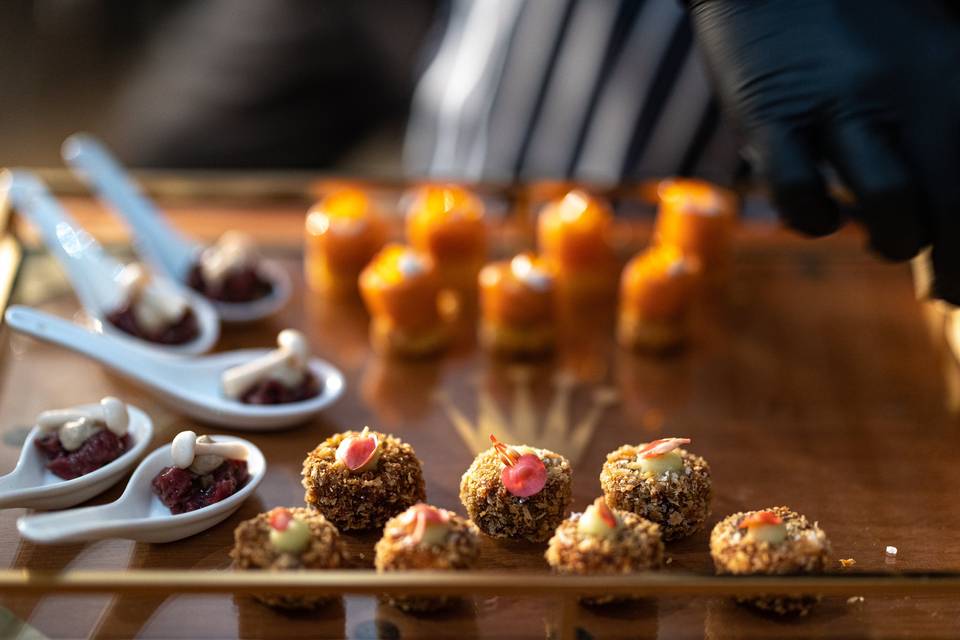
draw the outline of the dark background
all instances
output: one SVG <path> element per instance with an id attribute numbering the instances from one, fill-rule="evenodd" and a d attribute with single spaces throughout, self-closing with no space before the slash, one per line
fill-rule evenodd
<path id="1" fill-rule="evenodd" d="M 320 0 L 3 0 L 0 17 L 0 166 L 60 166 L 59 147 L 66 135 L 82 130 L 98 134 L 132 167 L 227 168 L 315 168 L 374 174 L 399 174 L 402 134 L 410 96 L 422 60 L 428 55 L 437 4 L 430 0 L 351 0 L 345 3 Z"/>

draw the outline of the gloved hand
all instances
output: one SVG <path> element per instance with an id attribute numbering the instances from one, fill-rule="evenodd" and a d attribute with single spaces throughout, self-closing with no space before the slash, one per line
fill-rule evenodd
<path id="1" fill-rule="evenodd" d="M 960 305 L 960 22 L 947 10 L 948 0 L 694 0 L 689 4 L 695 28 L 722 102 L 746 138 L 748 154 L 770 186 L 774 203 L 789 226 L 814 236 L 829 234 L 841 225 L 845 214 L 828 195 L 821 169 L 828 164 L 855 194 L 857 202 L 850 214 L 861 221 L 869 232 L 871 248 L 892 260 L 907 260 L 928 244 L 933 246 L 934 295 Z"/>

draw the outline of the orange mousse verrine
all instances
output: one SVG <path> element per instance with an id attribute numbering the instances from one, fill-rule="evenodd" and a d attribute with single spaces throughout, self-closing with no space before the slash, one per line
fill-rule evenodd
<path id="1" fill-rule="evenodd" d="M 526 354 L 544 353 L 552 349 L 555 341 L 555 310 L 556 304 L 554 275 L 550 266 L 541 259 L 527 253 L 518 255 L 511 260 L 485 265 L 479 276 L 481 318 L 479 332 L 480 342 L 486 348 L 503 353 Z"/>
<path id="2" fill-rule="evenodd" d="M 509 326 L 526 326 L 552 320 L 555 312 L 554 279 L 551 269 L 544 261 L 524 252 L 511 260 L 492 263 L 485 266 L 480 273 L 479 282 L 481 297 L 481 312 L 484 321 Z"/>
<path id="3" fill-rule="evenodd" d="M 380 251 L 361 273 L 359 283 L 363 299 L 374 320 L 388 321 L 390 325 L 406 332 L 416 332 L 435 328 L 441 324 L 440 303 L 441 286 L 432 258 L 409 247 L 397 244 L 389 244 Z"/>
<path id="4" fill-rule="evenodd" d="M 667 245 L 656 245 L 634 257 L 626 266 L 621 277 L 620 312 L 642 319 L 660 321 L 679 320 L 685 313 L 696 291 L 700 266 L 695 258 L 685 257 L 678 248 Z"/>
<path id="5" fill-rule="evenodd" d="M 406 221 L 408 240 L 415 249 L 432 257 L 441 273 L 449 269 L 472 268 L 471 279 L 475 277 L 485 258 L 487 243 L 487 232 L 484 220 L 484 206 L 480 198 L 470 191 L 457 185 L 425 185 L 415 189 L 410 196 Z"/>
<path id="6" fill-rule="evenodd" d="M 562 197 L 547 204 L 539 214 L 537 234 L 541 253 L 562 271 L 606 270 L 617 263 L 611 242 L 613 215 L 608 205 L 602 200 L 592 196 L 581 190 L 572 190 Z"/>
<path id="7" fill-rule="evenodd" d="M 368 195 L 361 189 L 354 187 L 345 187 L 335 190 L 314 206 L 308 214 L 306 224 L 306 268 L 308 283 L 314 289 L 337 288 L 354 288 L 361 270 L 384 244 L 387 238 L 387 229 L 385 221 L 376 211 Z"/>
<path id="8" fill-rule="evenodd" d="M 702 180 L 690 179 L 671 179 L 661 183 L 658 189 L 659 207 L 655 229 L 655 238 L 658 243 L 676 246 L 686 255 L 697 257 L 706 270 L 725 263 L 734 226 L 737 207 L 735 196 L 732 192 Z"/>

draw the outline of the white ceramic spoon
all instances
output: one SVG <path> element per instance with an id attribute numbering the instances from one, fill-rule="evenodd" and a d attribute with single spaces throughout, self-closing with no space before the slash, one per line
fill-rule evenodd
<path id="1" fill-rule="evenodd" d="M 119 163 L 101 143 L 88 134 L 73 134 L 63 144 L 62 155 L 67 164 L 127 223 L 135 238 L 135 248 L 154 269 L 181 283 L 186 283 L 190 272 L 196 263 L 203 246 L 181 234 L 170 225 L 159 210 L 143 193 Z M 246 303 L 231 303 L 211 300 L 222 320 L 226 322 L 249 322 L 272 315 L 286 304 L 291 294 L 291 283 L 287 271 L 276 262 L 265 259 L 260 262 L 259 272 L 273 283 L 271 295 Z"/>
<path id="2" fill-rule="evenodd" d="M 206 299 L 190 289 L 159 275 L 155 276 L 155 285 L 184 296 L 197 317 L 199 333 L 195 339 L 180 345 L 163 345 L 139 339 L 119 329 L 106 319 L 107 315 L 126 303 L 124 289 L 116 280 L 124 265 L 114 258 L 64 210 L 39 178 L 30 172 L 16 170 L 3 174 L 2 179 L 9 191 L 11 201 L 20 213 L 39 229 L 46 244 L 65 270 L 81 304 L 94 323 L 94 327 L 99 331 L 122 339 L 129 344 L 181 355 L 194 355 L 210 351 L 219 337 L 219 318 L 213 307 Z"/>
<path id="3" fill-rule="evenodd" d="M 100 468 L 77 478 L 66 480 L 54 474 L 46 468 L 47 459 L 35 446 L 34 441 L 41 433 L 39 427 L 34 427 L 25 440 L 16 466 L 12 472 L 0 478 L 0 508 L 62 509 L 77 505 L 108 489 L 120 479 L 141 456 L 153 437 L 153 423 L 149 416 L 137 407 L 127 404 L 130 417 L 128 430 L 132 443 L 132 447 L 116 459 Z M 84 409 L 95 409 L 99 404 L 84 405 Z"/>
<path id="4" fill-rule="evenodd" d="M 227 397 L 222 390 L 220 378 L 224 370 L 266 354 L 269 349 L 246 349 L 187 359 L 141 350 L 130 350 L 123 342 L 112 337 L 95 333 L 50 314 L 22 306 L 10 306 L 4 318 L 11 329 L 66 348 L 86 356 L 152 390 L 178 411 L 201 420 L 239 430 L 273 430 L 302 423 L 334 402 L 342 394 L 345 383 L 343 376 L 333 365 L 314 357 L 309 361 L 310 368 L 322 386 L 320 394 L 308 400 L 274 405 L 249 405 Z"/>
<path id="5" fill-rule="evenodd" d="M 242 443 L 248 450 L 247 464 L 250 477 L 246 485 L 224 500 L 190 512 L 173 515 L 152 491 L 152 480 L 164 467 L 173 466 L 169 443 L 149 454 L 137 468 L 120 498 L 109 504 L 70 510 L 52 514 L 27 515 L 18 519 L 17 526 L 21 536 L 34 542 L 46 544 L 76 542 L 114 538 L 123 538 L 142 542 L 159 543 L 175 541 L 195 534 L 207 529 L 229 517 L 256 489 L 265 475 L 266 461 L 261 451 L 250 442 L 232 436 L 213 436 L 217 441 Z"/>

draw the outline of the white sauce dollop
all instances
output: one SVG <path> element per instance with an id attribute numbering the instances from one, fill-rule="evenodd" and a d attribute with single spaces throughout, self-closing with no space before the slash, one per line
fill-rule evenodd
<path id="1" fill-rule="evenodd" d="M 124 291 L 126 297 L 130 302 L 135 319 L 140 326 L 151 332 L 159 331 L 181 319 L 189 306 L 187 300 L 177 292 L 157 282 L 143 266 L 138 263 L 132 263 L 125 266 L 118 276 L 117 281 Z"/>
<path id="2" fill-rule="evenodd" d="M 80 449 L 86 440 L 104 429 L 94 421 L 84 418 L 68 422 L 61 427 L 58 432 L 58 437 L 63 448 L 68 451 L 72 452 Z"/>
<path id="3" fill-rule="evenodd" d="M 248 389 L 264 380 L 272 379 L 289 388 L 297 387 L 302 382 L 308 370 L 310 354 L 308 339 L 301 332 L 291 329 L 285 329 L 278 334 L 278 348 L 252 361 L 228 369 L 221 375 L 221 383 L 226 395 L 233 398 L 240 398 Z"/>
<path id="4" fill-rule="evenodd" d="M 511 271 L 516 278 L 532 289 L 539 291 L 546 291 L 551 287 L 553 280 L 550 274 L 544 270 L 535 266 L 529 256 L 521 254 L 515 257 L 511 261 Z"/>
<path id="5" fill-rule="evenodd" d="M 421 258 L 411 251 L 405 251 L 398 259 L 397 267 L 401 274 L 406 278 L 412 278 L 422 273 L 426 270 L 426 266 Z"/>
<path id="6" fill-rule="evenodd" d="M 691 265 L 688 261 L 681 257 L 671 262 L 666 269 L 666 274 L 672 278 L 678 277 L 692 271 Z"/>
<path id="7" fill-rule="evenodd" d="M 334 235 L 343 236 L 355 236 L 360 234 L 364 229 L 367 223 L 366 219 L 360 218 L 353 218 L 342 217 L 338 218 L 328 218 L 328 228 Z"/>
<path id="8" fill-rule="evenodd" d="M 229 273 L 251 266 L 255 266 L 259 260 L 259 254 L 254 243 L 250 237 L 234 230 L 223 234 L 215 244 L 208 247 L 202 252 L 200 259 L 200 267 L 205 282 L 220 285 Z"/>

